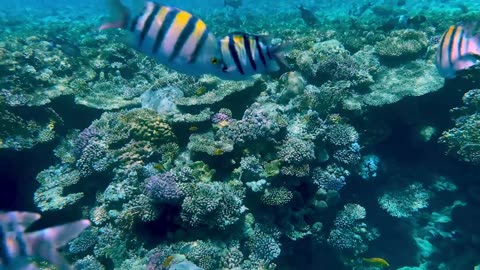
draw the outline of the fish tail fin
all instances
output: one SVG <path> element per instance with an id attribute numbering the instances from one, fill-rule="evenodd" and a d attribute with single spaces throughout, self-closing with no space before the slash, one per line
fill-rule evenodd
<path id="1" fill-rule="evenodd" d="M 30 254 L 48 261 L 55 265 L 59 270 L 70 270 L 71 268 L 67 261 L 63 257 L 56 249 L 66 244 L 70 241 L 75 238 L 91 224 L 89 220 L 80 220 L 75 222 L 74 222 L 52 227 L 26 234 L 25 239 Z"/>
<path id="2" fill-rule="evenodd" d="M 99 27 L 99 30 L 102 30 L 114 28 L 125 28 L 126 25 L 128 21 L 129 15 L 130 17 L 130 12 L 127 7 L 122 4 L 121 0 L 107 0 L 107 4 L 111 14 L 111 21 L 109 21 L 103 24 Z"/>
<path id="3" fill-rule="evenodd" d="M 289 51 L 293 48 L 293 43 L 291 42 L 287 42 L 280 44 L 273 47 L 271 51 L 273 54 L 278 63 L 280 63 L 284 66 L 288 68 L 290 68 L 290 66 L 286 61 L 285 57 L 285 53 Z"/>
<path id="4" fill-rule="evenodd" d="M 477 57 L 480 57 L 480 33 L 471 38 L 469 45 L 469 50 L 471 54 Z"/>

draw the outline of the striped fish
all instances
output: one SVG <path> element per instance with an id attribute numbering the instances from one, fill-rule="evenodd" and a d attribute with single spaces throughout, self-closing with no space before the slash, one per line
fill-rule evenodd
<path id="1" fill-rule="evenodd" d="M 98 29 L 121 28 L 127 30 L 133 33 L 133 46 L 140 51 L 145 54 L 153 57 L 163 64 L 179 72 L 189 75 L 196 76 L 204 74 L 217 74 L 221 72 L 221 56 L 215 36 L 209 31 L 206 25 L 203 21 L 189 13 L 174 7 L 165 6 L 146 0 L 143 10 L 137 14 L 129 10 L 122 4 L 120 0 L 108 0 L 115 20 L 104 24 Z"/>
<path id="2" fill-rule="evenodd" d="M 446 78 L 454 78 L 457 74 L 458 71 L 464 70 L 470 68 L 478 62 L 480 55 L 480 35 L 472 36 L 470 30 L 460 25 L 456 26 L 450 26 L 448 30 L 441 36 L 438 50 L 437 48 L 436 63 L 437 69 L 442 76 Z"/>
<path id="3" fill-rule="evenodd" d="M 278 71 L 281 65 L 289 66 L 285 63 L 284 55 L 285 51 L 289 50 L 291 46 L 290 42 L 275 46 L 270 45 L 269 37 L 256 35 L 239 32 L 235 32 L 230 34 L 219 40 L 222 57 L 222 71 L 225 73 L 220 78 L 235 80 L 240 80 L 252 75 Z"/>
<path id="4" fill-rule="evenodd" d="M 90 226 L 89 220 L 82 220 L 33 232 L 25 233 L 25 229 L 40 218 L 40 214 L 25 212 L 0 212 L 0 270 L 34 270 L 38 269 L 32 261 L 32 259 L 36 258 L 50 262 L 60 270 L 67 270 L 72 269 L 66 260 L 55 250 L 78 236 L 83 230 Z"/>

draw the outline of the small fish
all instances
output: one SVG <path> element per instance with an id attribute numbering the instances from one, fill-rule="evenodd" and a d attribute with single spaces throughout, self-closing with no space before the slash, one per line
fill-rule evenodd
<path id="1" fill-rule="evenodd" d="M 241 0 L 224 0 L 224 6 L 229 6 L 235 8 L 235 9 L 240 7 L 243 3 L 243 1 Z"/>
<path id="2" fill-rule="evenodd" d="M 146 1 L 142 12 L 132 12 L 123 5 L 120 0 L 108 0 L 113 14 L 117 19 L 106 23 L 100 26 L 99 30 L 114 28 L 118 28 L 125 29 L 133 33 L 133 46 L 137 49 L 145 54 L 155 58 L 161 63 L 177 71 L 188 75 L 197 76 L 205 74 L 211 74 L 216 75 L 221 73 L 221 57 L 216 38 L 209 30 L 204 22 L 197 17 L 183 10 L 173 7 L 161 5 L 150 1 Z"/>
<path id="3" fill-rule="evenodd" d="M 270 40 L 265 36 L 253 35 L 241 32 L 235 32 L 227 35 L 219 41 L 223 61 L 222 65 L 222 69 L 224 73 L 221 78 L 232 80 L 240 80 L 255 74 L 274 72 L 279 70 L 281 64 L 288 67 L 283 54 L 291 48 L 291 43 L 285 43 L 275 46 L 270 45 Z"/>
<path id="4" fill-rule="evenodd" d="M 360 17 L 361 16 L 375 4 L 372 2 L 368 2 L 362 5 L 363 6 L 357 7 L 355 4 L 353 7 L 349 12 L 349 15 L 351 15 Z"/>
<path id="5" fill-rule="evenodd" d="M 413 26 L 417 27 L 421 25 L 422 23 L 426 22 L 426 17 L 422 15 L 416 15 L 412 17 L 410 17 L 406 15 L 402 15 L 398 17 L 398 21 L 399 25 L 404 27 Z"/>
<path id="6" fill-rule="evenodd" d="M 381 258 L 363 258 L 363 261 L 368 264 L 375 267 L 380 268 L 385 268 L 390 266 L 388 262 L 385 259 Z"/>
<path id="7" fill-rule="evenodd" d="M 162 264 L 162 269 L 169 269 L 167 268 L 171 265 L 170 264 L 174 258 L 175 257 L 171 255 L 169 256 L 168 256 Z"/>
<path id="8" fill-rule="evenodd" d="M 66 55 L 72 57 L 77 57 L 81 56 L 81 51 L 79 47 L 71 42 L 65 39 L 54 36 L 50 38 L 49 43 L 52 48 L 57 48 L 61 51 Z"/>
<path id="9" fill-rule="evenodd" d="M 441 36 L 438 49 L 437 48 L 436 65 L 440 75 L 446 78 L 452 78 L 456 77 L 458 71 L 465 70 L 477 64 L 480 57 L 480 34 L 472 35 L 471 30 L 460 25 L 455 26 L 450 26 L 448 30 Z"/>
<path id="10" fill-rule="evenodd" d="M 38 269 L 31 260 L 36 258 L 50 262 L 60 270 L 68 270 L 72 268 L 56 249 L 63 246 L 71 240 L 75 238 L 84 230 L 91 225 L 89 220 L 82 220 L 33 232 L 25 233 L 26 228 L 42 217 L 39 214 L 27 212 L 0 212 L 0 270 L 36 270 Z"/>
<path id="11" fill-rule="evenodd" d="M 398 0 L 397 2 L 397 6 L 404 6 L 406 4 L 406 0 Z"/>
<path id="12" fill-rule="evenodd" d="M 303 5 L 301 5 L 297 7 L 300 10 L 303 21 L 309 26 L 314 26 L 318 25 L 318 20 L 313 11 L 310 10 L 303 7 Z"/>

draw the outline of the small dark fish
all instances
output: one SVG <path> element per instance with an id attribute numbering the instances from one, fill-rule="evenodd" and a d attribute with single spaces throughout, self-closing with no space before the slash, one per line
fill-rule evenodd
<path id="1" fill-rule="evenodd" d="M 61 51 L 66 55 L 72 57 L 77 57 L 81 56 L 81 51 L 79 47 L 71 42 L 65 39 L 57 37 L 51 37 L 50 39 L 50 43 L 51 47 L 59 49 Z"/>
<path id="2" fill-rule="evenodd" d="M 57 248 L 63 246 L 76 237 L 91 224 L 89 220 L 82 220 L 37 231 L 25 233 L 27 228 L 41 217 L 39 214 L 27 212 L 14 212 L 0 212 L 0 269 L 5 270 L 36 270 L 38 269 L 32 261 L 33 258 L 44 260 L 49 262 L 56 266 L 58 270 L 69 270 L 71 268 L 67 261 L 57 252 Z"/>
<path id="3" fill-rule="evenodd" d="M 404 6 L 406 4 L 406 0 L 398 0 L 397 5 L 398 6 Z"/>
<path id="4" fill-rule="evenodd" d="M 394 29 L 397 25 L 399 21 L 397 18 L 391 18 L 385 22 L 379 27 L 376 29 L 382 30 L 386 32 L 388 32 Z"/>
<path id="5" fill-rule="evenodd" d="M 309 26 L 313 26 L 318 25 L 318 20 L 313 11 L 310 10 L 305 8 L 301 5 L 297 7 L 300 10 L 303 21 Z"/>
<path id="6" fill-rule="evenodd" d="M 224 0 L 224 6 L 229 6 L 235 8 L 235 9 L 240 7 L 243 3 L 243 1 L 241 0 Z"/>
<path id="7" fill-rule="evenodd" d="M 423 23 L 426 22 L 426 17 L 422 15 L 418 15 L 408 18 L 407 23 L 410 25 L 418 26 Z"/>
<path id="8" fill-rule="evenodd" d="M 469 11 L 469 10 L 468 6 L 463 3 L 459 3 L 458 6 L 458 7 L 462 12 L 463 13 L 468 13 Z"/>
<path id="9" fill-rule="evenodd" d="M 362 16 L 363 14 L 364 13 L 374 5 L 373 2 L 368 2 L 363 5 L 357 8 L 352 12 L 352 15 L 357 16 Z"/>

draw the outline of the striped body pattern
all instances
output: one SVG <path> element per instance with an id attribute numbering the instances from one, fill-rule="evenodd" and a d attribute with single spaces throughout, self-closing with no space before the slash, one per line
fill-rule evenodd
<path id="1" fill-rule="evenodd" d="M 32 258 L 37 258 L 48 261 L 61 270 L 72 269 L 66 261 L 55 249 L 64 245 L 77 236 L 91 224 L 88 220 L 82 220 L 29 233 L 24 232 L 32 223 L 40 219 L 40 215 L 35 213 L 23 212 L 8 212 L 4 213 L 0 212 L 0 270 L 33 270 L 38 269 L 31 261 Z"/>
<path id="2" fill-rule="evenodd" d="M 250 76 L 255 74 L 279 71 L 280 67 L 278 60 L 274 54 L 274 49 L 268 43 L 265 38 L 261 36 L 248 34 L 239 32 L 235 32 L 227 35 L 219 41 L 222 56 L 223 64 L 222 70 L 225 72 L 225 75 L 220 77 L 225 77 L 229 79 L 245 79 L 246 76 Z"/>
<path id="3" fill-rule="evenodd" d="M 437 49 L 436 64 L 437 68 L 442 76 L 446 78 L 454 78 L 458 71 L 467 69 L 476 64 L 480 55 L 480 40 L 479 36 L 471 36 L 470 31 L 464 27 L 459 25 L 460 26 L 450 26 L 448 30 L 441 36 L 438 51 Z"/>
<path id="4" fill-rule="evenodd" d="M 138 14 L 131 14 L 125 6 L 118 0 L 113 0 L 111 5 L 114 5 L 113 10 L 121 11 L 125 13 L 120 15 L 123 21 L 115 23 L 108 23 L 101 26 L 100 29 L 115 28 L 123 28 L 133 33 L 133 46 L 143 53 L 153 57 L 161 63 L 177 71 L 190 75 L 199 75 L 207 73 L 213 74 L 221 72 L 220 57 L 221 57 L 216 39 L 203 21 L 189 13 L 174 7 L 164 6 L 154 2 L 147 1 L 142 12 Z"/>

